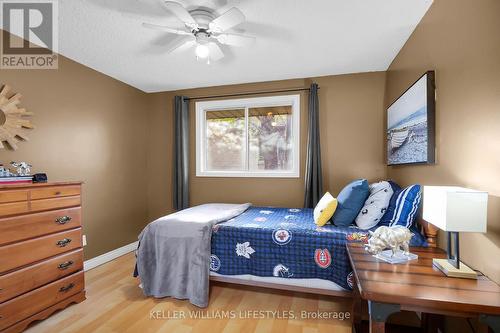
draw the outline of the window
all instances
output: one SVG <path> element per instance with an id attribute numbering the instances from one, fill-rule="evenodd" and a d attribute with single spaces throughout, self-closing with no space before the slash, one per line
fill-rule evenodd
<path id="1" fill-rule="evenodd" d="M 196 175 L 212 177 L 299 177 L 299 155 L 300 95 L 295 95 L 280 96 L 196 102 Z"/>

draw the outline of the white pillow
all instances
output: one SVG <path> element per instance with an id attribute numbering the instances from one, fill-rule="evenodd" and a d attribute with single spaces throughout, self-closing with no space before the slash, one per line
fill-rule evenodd
<path id="1" fill-rule="evenodd" d="M 365 230 L 373 227 L 378 224 L 387 209 L 389 205 L 390 200 L 393 194 L 392 186 L 386 181 L 382 181 L 380 182 L 371 184 L 369 187 L 370 190 L 370 194 L 363 207 L 359 213 L 355 221 L 356 225 L 360 228 Z"/>

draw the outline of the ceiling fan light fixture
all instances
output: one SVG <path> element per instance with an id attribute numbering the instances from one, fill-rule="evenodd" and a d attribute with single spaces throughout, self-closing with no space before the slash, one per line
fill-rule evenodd
<path id="1" fill-rule="evenodd" d="M 222 14 L 216 17 L 216 12 L 209 8 L 199 6 L 195 9 L 189 10 L 179 2 L 167 0 L 157 0 L 163 2 L 165 8 L 173 14 L 178 20 L 184 24 L 184 29 L 148 23 L 143 23 L 144 27 L 161 31 L 171 34 L 183 36 L 183 39 L 179 39 L 168 48 L 168 54 L 176 50 L 195 47 L 196 60 L 204 59 L 208 65 L 213 61 L 215 62 L 225 57 L 220 45 L 233 46 L 249 46 L 255 41 L 255 37 L 228 32 L 231 29 L 245 22 L 245 16 L 238 8 L 233 7 Z"/>
<path id="2" fill-rule="evenodd" d="M 195 53 L 198 58 L 204 59 L 208 57 L 210 52 L 208 46 L 204 44 L 199 44 L 196 46 Z"/>

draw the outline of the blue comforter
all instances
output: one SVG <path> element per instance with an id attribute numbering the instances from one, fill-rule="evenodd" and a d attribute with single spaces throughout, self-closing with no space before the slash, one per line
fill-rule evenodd
<path id="1" fill-rule="evenodd" d="M 346 227 L 339 227 L 329 224 L 319 227 L 314 224 L 312 209 L 297 209 L 258 207 L 252 207 L 240 215 L 230 220 L 213 226 L 210 270 L 225 275 L 238 275 L 247 274 L 264 277 L 305 278 L 318 278 L 332 281 L 346 289 L 352 289 L 352 271 L 347 255 L 345 244 L 349 241 L 365 242 L 368 237 L 368 232 L 359 229 L 354 226 Z M 411 246 L 427 246 L 424 238 L 417 230 L 411 230 L 415 233 L 411 242 Z"/>

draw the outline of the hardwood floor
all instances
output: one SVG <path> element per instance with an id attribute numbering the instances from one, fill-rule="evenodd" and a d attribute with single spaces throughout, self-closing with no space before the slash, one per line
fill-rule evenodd
<path id="1" fill-rule="evenodd" d="M 351 332 L 351 320 L 300 318 L 305 310 L 310 317 L 319 311 L 328 316 L 335 317 L 335 313 L 343 313 L 350 312 L 352 302 L 348 299 L 279 291 L 235 285 L 212 283 L 209 306 L 205 309 L 199 309 L 188 302 L 169 298 L 157 299 L 144 297 L 137 285 L 137 280 L 131 276 L 135 258 L 131 253 L 89 271 L 85 273 L 87 296 L 87 300 L 79 304 L 73 305 L 43 321 L 34 324 L 26 332 L 32 333 L 43 332 L 170 332 L 180 333 L 189 332 L 211 333 L 220 332 L 228 333 L 237 332 L 299 332 L 308 333 Z M 273 318 L 272 314 L 268 316 L 263 311 L 279 311 L 273 315 L 281 318 Z M 282 318 L 294 314 L 295 318 Z M 193 318 L 197 314 L 205 319 Z M 258 313 L 248 313 L 255 310 L 262 311 Z M 246 318 L 251 314 L 256 318 Z"/>

